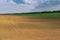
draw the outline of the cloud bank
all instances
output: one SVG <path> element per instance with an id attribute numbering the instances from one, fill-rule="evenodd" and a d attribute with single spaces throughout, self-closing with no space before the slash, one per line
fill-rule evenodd
<path id="1" fill-rule="evenodd" d="M 47 11 L 60 10 L 60 0 L 0 0 L 0 13 L 19 13 L 26 12 L 30 12 L 43 11 Z"/>

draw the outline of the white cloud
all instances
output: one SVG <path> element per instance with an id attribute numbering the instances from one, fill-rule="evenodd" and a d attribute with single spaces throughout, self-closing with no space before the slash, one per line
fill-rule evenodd
<path id="1" fill-rule="evenodd" d="M 38 11 L 42 11 L 55 10 L 60 10 L 60 5 L 56 6 L 51 5 L 53 6 L 51 7 L 45 6 L 48 8 L 42 8 L 44 7 L 40 8 L 41 7 L 37 8 L 35 7 L 37 6 L 41 5 L 40 6 L 44 3 L 50 0 L 24 0 L 25 4 L 17 4 L 14 2 L 12 1 L 14 0 L 0 0 L 0 13 L 14 13 L 27 12 Z M 52 1 L 53 0 L 51 0 L 51 1 Z"/>
<path id="2" fill-rule="evenodd" d="M 28 12 L 32 10 L 33 8 L 34 10 L 34 7 L 30 5 L 24 4 L 19 4 L 19 5 L 15 3 L 11 0 L 9 0 L 7 3 L 7 0 L 3 1 L 5 0 L 0 0 L 1 4 L 0 2 L 0 13 L 17 13 L 24 12 Z"/>

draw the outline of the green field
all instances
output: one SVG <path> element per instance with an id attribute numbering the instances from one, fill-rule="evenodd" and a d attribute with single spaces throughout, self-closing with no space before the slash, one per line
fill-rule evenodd
<path id="1" fill-rule="evenodd" d="M 5 15 L 9 15 L 20 16 L 32 16 L 42 18 L 60 18 L 60 12 L 33 12 L 31 13 L 19 13 L 7 14 L 3 14 Z"/>
<path id="2" fill-rule="evenodd" d="M 45 18 L 60 18 L 60 13 L 46 13 L 42 14 L 23 14 L 18 16 L 33 16 Z"/>

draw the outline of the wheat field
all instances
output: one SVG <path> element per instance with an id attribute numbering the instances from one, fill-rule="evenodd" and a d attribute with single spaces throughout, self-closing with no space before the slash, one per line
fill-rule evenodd
<path id="1" fill-rule="evenodd" d="M 50 19 L 46 18 L 48 19 L 40 18 L 36 18 L 34 17 L 32 18 L 24 16 L 11 16 L 7 15 L 9 16 L 5 15 L 0 15 L 0 40 L 60 40 L 60 19 Z"/>

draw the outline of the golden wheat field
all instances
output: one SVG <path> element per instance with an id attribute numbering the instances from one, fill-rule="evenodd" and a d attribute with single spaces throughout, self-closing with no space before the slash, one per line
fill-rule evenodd
<path id="1" fill-rule="evenodd" d="M 5 16 L 1 15 L 0 16 L 0 40 L 60 40 L 60 19 L 50 19 L 46 18 L 48 19 L 42 18 L 37 18 L 33 17 L 33 18 L 22 16 L 9 16 L 3 15 Z"/>

